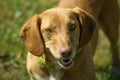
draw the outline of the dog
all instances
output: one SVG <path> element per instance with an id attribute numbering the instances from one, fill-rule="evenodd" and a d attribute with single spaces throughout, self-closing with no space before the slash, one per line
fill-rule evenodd
<path id="1" fill-rule="evenodd" d="M 110 0 L 107 4 L 106 1 L 108 0 L 100 0 L 102 1 L 95 0 L 91 1 L 87 0 L 81 1 L 83 0 L 61 0 L 59 4 L 56 8 L 54 8 L 47 10 L 40 14 L 36 15 L 35 15 L 26 22 L 22 27 L 20 33 L 20 35 L 28 51 L 27 60 L 27 69 L 30 76 L 31 80 L 96 80 L 94 68 L 93 57 L 97 45 L 98 37 L 98 22 L 101 23 L 102 27 L 109 39 L 111 43 L 113 55 L 113 65 L 116 66 L 119 64 L 117 41 L 118 37 L 118 25 L 118 18 L 119 14 L 117 0 Z M 111 12 L 112 8 L 114 11 Z M 117 17 L 113 16 L 116 15 Z"/>

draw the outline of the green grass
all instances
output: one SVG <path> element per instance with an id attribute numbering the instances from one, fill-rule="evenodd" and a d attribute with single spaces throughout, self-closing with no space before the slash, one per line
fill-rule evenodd
<path id="1" fill-rule="evenodd" d="M 0 80 L 28 80 L 29 78 L 26 69 L 26 51 L 22 42 L 22 41 L 19 36 L 20 27 L 31 17 L 35 14 L 41 13 L 43 11 L 50 8 L 55 6 L 56 5 L 58 0 L 49 0 L 49 3 L 48 0 L 0 0 Z M 106 38 L 102 32 L 101 30 L 100 33 L 100 39 L 105 41 L 101 43 L 99 40 L 99 44 L 98 49 L 96 52 L 94 59 L 95 59 L 96 69 L 96 75 L 98 79 L 99 80 L 107 80 L 109 79 L 111 75 L 110 71 L 111 57 L 111 53 L 108 48 L 109 44 Z M 119 38 L 119 42 L 120 44 L 120 40 Z M 103 52 L 104 50 L 104 54 Z M 120 0 L 119 1 L 120 3 Z"/>

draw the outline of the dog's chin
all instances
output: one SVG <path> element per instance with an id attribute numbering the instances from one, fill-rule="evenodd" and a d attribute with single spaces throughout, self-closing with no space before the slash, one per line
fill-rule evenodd
<path id="1" fill-rule="evenodd" d="M 74 63 L 73 58 L 64 58 L 66 59 L 62 59 L 58 60 L 58 63 L 62 68 L 67 69 L 72 67 Z"/>

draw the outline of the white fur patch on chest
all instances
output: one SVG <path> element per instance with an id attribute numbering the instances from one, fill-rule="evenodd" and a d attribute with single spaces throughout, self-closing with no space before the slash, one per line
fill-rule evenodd
<path id="1" fill-rule="evenodd" d="M 57 71 L 55 72 L 48 77 L 47 78 L 43 78 L 39 75 L 36 73 L 33 74 L 33 77 L 37 80 L 60 80 L 60 76 L 61 72 L 59 71 Z"/>
<path id="2" fill-rule="evenodd" d="M 49 78 L 43 78 L 39 75 L 37 73 L 33 73 L 32 77 L 33 76 L 36 80 L 49 80 Z"/>
<path id="3" fill-rule="evenodd" d="M 61 75 L 61 71 L 57 71 L 52 74 L 54 75 L 50 75 L 50 80 L 60 80 Z"/>

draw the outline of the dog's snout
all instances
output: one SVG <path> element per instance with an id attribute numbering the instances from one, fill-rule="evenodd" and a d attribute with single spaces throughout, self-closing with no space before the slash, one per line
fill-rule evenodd
<path id="1" fill-rule="evenodd" d="M 72 53 L 72 49 L 64 49 L 61 51 L 61 55 L 63 58 L 70 57 Z"/>

